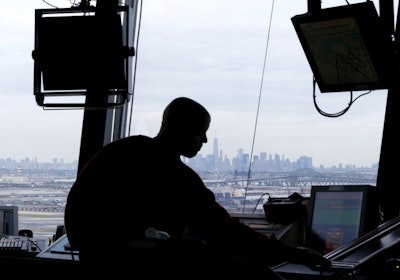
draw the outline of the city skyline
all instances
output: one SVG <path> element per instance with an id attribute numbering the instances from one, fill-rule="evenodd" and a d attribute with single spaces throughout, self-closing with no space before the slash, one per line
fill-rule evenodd
<path id="1" fill-rule="evenodd" d="M 235 170 L 246 171 L 249 167 L 250 154 L 242 148 L 237 148 L 237 152 L 236 156 L 232 157 L 225 155 L 222 148 L 219 148 L 219 142 L 217 136 L 213 140 L 213 152 L 208 154 L 204 154 L 200 151 L 196 156 L 191 159 L 187 158 L 183 158 L 184 162 L 188 164 L 195 169 L 199 169 L 198 167 L 203 165 L 206 161 L 208 166 L 218 167 L 222 170 Z M 286 164 L 298 164 L 299 168 L 377 168 L 378 163 L 371 163 L 370 165 L 360 166 L 350 163 L 340 163 L 330 166 L 321 164 L 317 166 L 314 165 L 312 156 L 304 155 L 293 159 L 286 157 L 284 153 L 279 153 L 275 152 L 269 153 L 264 151 L 257 154 L 252 154 L 252 170 L 259 171 L 259 168 L 255 164 L 261 161 L 268 161 L 283 162 Z M 70 162 L 64 161 L 64 159 L 60 157 L 55 157 L 50 161 L 41 161 L 39 157 L 26 157 L 22 159 L 6 158 L 0 158 L 0 168 L 11 166 L 25 168 L 29 167 L 34 168 L 36 164 L 40 164 L 42 168 L 48 168 L 56 166 L 66 166 L 70 169 L 73 168 L 77 169 L 78 163 L 78 159 Z"/>

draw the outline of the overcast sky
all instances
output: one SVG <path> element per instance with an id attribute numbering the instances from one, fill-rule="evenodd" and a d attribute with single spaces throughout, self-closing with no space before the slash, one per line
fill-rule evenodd
<path id="1" fill-rule="evenodd" d="M 153 137 L 159 128 L 162 111 L 169 101 L 178 96 L 189 96 L 203 104 L 212 114 L 212 123 L 208 133 L 209 141 L 200 153 L 204 155 L 212 153 L 213 138 L 218 137 L 220 149 L 230 158 L 236 156 L 237 148 L 243 148 L 245 153 L 258 154 L 262 152 L 283 155 L 293 161 L 304 155 L 313 157 L 314 166 L 322 165 L 355 164 L 359 166 L 368 166 L 379 161 L 379 155 L 387 94 L 386 90 L 375 91 L 357 100 L 346 114 L 338 118 L 327 118 L 317 112 L 312 101 L 312 73 L 289 18 L 307 11 L 307 0 L 148 0 L 144 0 L 138 50 L 135 94 L 131 134 L 146 134 Z M 34 9 L 53 8 L 42 1 L 34 0 L 4 2 L 0 11 L 0 34 L 2 38 L 0 48 L 0 125 L 1 135 L 0 158 L 36 158 L 40 161 L 50 161 L 54 158 L 62 158 L 67 162 L 78 159 L 83 114 L 83 110 L 46 110 L 36 105 L 33 93 L 33 61 L 31 53 L 34 48 Z M 327 113 L 335 113 L 345 109 L 349 100 L 349 92 L 321 94 L 317 92 L 317 103 Z M 346 1 L 322 1 L 322 7 L 346 5 Z M 71 7 L 70 1 L 47 1 L 60 8 Z M 265 52 L 267 56 L 263 75 Z M 379 12 L 378 1 L 374 1 Z M 350 3 L 363 2 L 349 0 Z"/>

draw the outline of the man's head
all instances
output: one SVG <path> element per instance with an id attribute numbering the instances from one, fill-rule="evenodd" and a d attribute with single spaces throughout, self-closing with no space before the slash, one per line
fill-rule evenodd
<path id="1" fill-rule="evenodd" d="M 207 138 L 206 133 L 210 125 L 211 117 L 207 110 L 202 105 L 191 99 L 184 97 L 180 97 L 173 100 L 164 110 L 161 128 L 157 138 L 167 139 L 174 148 L 179 154 L 189 158 L 194 157 L 201 148 L 203 143 L 207 143 Z"/>

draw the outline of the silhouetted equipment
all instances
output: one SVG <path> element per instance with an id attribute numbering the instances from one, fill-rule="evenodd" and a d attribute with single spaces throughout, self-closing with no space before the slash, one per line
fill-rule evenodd
<path id="1" fill-rule="evenodd" d="M 305 198 L 298 194 L 295 193 L 287 198 L 274 198 L 270 197 L 268 201 L 262 205 L 263 207 L 266 218 L 271 221 L 290 222 L 294 220 L 300 219 L 306 221 L 307 217 L 307 212 L 308 198 Z"/>
<path id="2" fill-rule="evenodd" d="M 9 235 L 17 235 L 18 233 L 18 206 L 12 205 L 14 206 L 10 206 L 9 205 L 5 206 L 0 206 L 0 234 Z"/>
<path id="3" fill-rule="evenodd" d="M 55 241 L 59 239 L 59 238 L 65 234 L 65 226 L 63 225 L 58 225 L 56 229 L 56 233 L 53 236 L 53 241 Z"/>
<path id="4" fill-rule="evenodd" d="M 375 229 L 355 239 L 347 244 L 332 251 L 323 256 L 333 262 L 330 271 L 313 271 L 307 267 L 299 264 L 287 263 L 283 263 L 274 267 L 274 271 L 285 277 L 285 279 L 295 279 L 299 280 L 306 279 L 322 279 L 321 275 L 324 275 L 323 279 L 374 279 L 397 280 L 398 275 L 400 236 L 400 217 L 396 217 L 380 225 Z M 352 278 L 348 278 L 350 274 Z"/>
<path id="5" fill-rule="evenodd" d="M 33 236 L 33 231 L 29 229 L 22 229 L 18 230 L 18 236 L 30 237 L 31 239 Z"/>
<path id="6" fill-rule="evenodd" d="M 311 11 L 291 18 L 293 24 L 314 76 L 321 92 L 357 91 L 365 90 L 388 89 L 392 82 L 395 66 L 394 46 L 384 31 L 383 24 L 377 13 L 373 1 L 365 1 L 367 2 Z"/>
<path id="7" fill-rule="evenodd" d="M 38 105 L 45 107 L 86 107 L 102 108 L 122 105 L 129 100 L 128 80 L 130 76 L 128 62 L 128 58 L 134 55 L 133 47 L 129 43 L 129 32 L 133 33 L 127 24 L 131 11 L 130 6 L 120 6 L 115 14 L 104 16 L 98 16 L 95 7 L 60 9 L 41 9 L 35 10 L 35 50 L 31 53 L 34 60 L 34 94 Z M 96 98 L 88 98 L 88 103 L 85 97 L 93 94 Z M 54 102 L 48 100 L 58 100 Z"/>
<path id="8" fill-rule="evenodd" d="M 45 240 L 37 240 L 31 237 L 19 235 L 18 236 L 14 235 L 4 235 L 0 234 L 0 256 L 29 257 L 34 257 L 45 248 Z"/>
<path id="9" fill-rule="evenodd" d="M 361 268 L 367 268 L 379 274 L 378 264 L 383 266 L 386 261 L 395 257 L 399 257 L 400 233 L 400 217 L 396 217 L 380 225 L 375 229 L 365 234 L 345 245 L 325 255 L 325 257 L 331 260 L 334 268 L 350 270 L 357 270 Z"/>
<path id="10" fill-rule="evenodd" d="M 56 238 L 52 244 L 40 252 L 37 256 L 37 258 L 50 259 L 58 259 L 75 261 L 79 261 L 79 251 L 73 250 L 70 245 L 66 234 L 65 233 L 60 236 Z M 90 238 L 88 238 L 88 242 L 91 242 Z"/>

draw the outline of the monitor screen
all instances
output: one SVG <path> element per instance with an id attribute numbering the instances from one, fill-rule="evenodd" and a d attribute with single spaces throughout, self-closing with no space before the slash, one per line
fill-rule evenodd
<path id="1" fill-rule="evenodd" d="M 350 242 L 374 228 L 378 225 L 378 217 L 379 209 L 377 196 L 372 194 L 376 187 L 367 185 L 350 185 L 348 186 L 312 186 L 310 198 L 310 209 L 308 223 L 308 246 L 324 254 L 328 253 Z"/>

